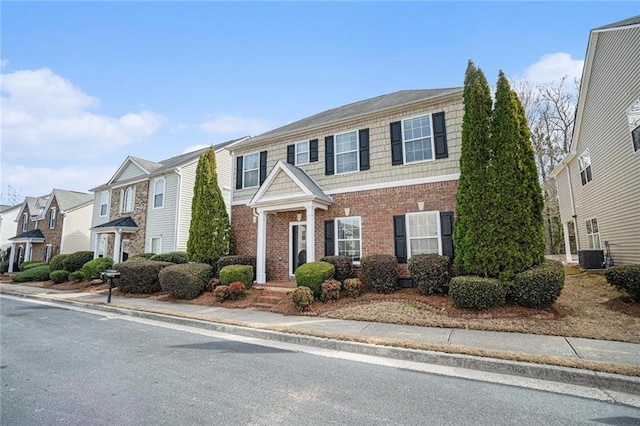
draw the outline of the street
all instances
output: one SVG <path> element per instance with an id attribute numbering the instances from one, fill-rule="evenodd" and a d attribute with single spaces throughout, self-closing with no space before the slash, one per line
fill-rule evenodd
<path id="1" fill-rule="evenodd" d="M 158 326 L 122 316 L 65 309 L 54 305 L 0 297 L 0 337 L 1 425 L 99 425 L 103 424 L 170 425 L 212 424 L 290 425 L 311 424 L 387 425 L 450 424 L 454 425 L 513 424 L 529 425 L 552 424 L 594 424 L 615 425 L 640 424 L 640 409 L 601 401 L 542 391 L 321 356 L 266 345 L 249 344 L 189 331 L 181 327 Z"/>

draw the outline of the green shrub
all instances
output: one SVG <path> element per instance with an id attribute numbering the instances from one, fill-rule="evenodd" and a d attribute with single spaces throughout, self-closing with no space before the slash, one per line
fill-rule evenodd
<path id="1" fill-rule="evenodd" d="M 245 284 L 242 282 L 236 281 L 238 282 L 233 282 L 230 284 L 228 289 L 230 298 L 235 300 L 246 296 L 247 293 Z"/>
<path id="2" fill-rule="evenodd" d="M 624 265 L 614 266 L 606 269 L 604 273 L 606 279 L 609 284 L 618 290 L 624 291 L 635 300 L 640 302 L 640 264 L 632 264 L 628 265 Z"/>
<path id="3" fill-rule="evenodd" d="M 80 270 L 76 271 L 69 273 L 69 280 L 76 281 L 81 281 L 85 279 L 86 278 L 84 273 Z"/>
<path id="4" fill-rule="evenodd" d="M 362 274 L 366 283 L 374 290 L 379 293 L 383 293 L 387 294 L 396 291 L 398 286 L 397 258 L 392 255 L 370 255 L 362 258 L 361 265 Z"/>
<path id="5" fill-rule="evenodd" d="M 159 280 L 159 273 L 163 268 L 175 265 L 175 264 L 168 262 L 145 260 L 140 260 L 132 262 L 122 262 L 114 265 L 114 269 L 118 270 L 121 274 L 120 278 L 114 281 L 123 292 L 128 293 L 134 293 L 151 294 L 162 290 Z"/>
<path id="6" fill-rule="evenodd" d="M 330 279 L 323 282 L 321 286 L 321 293 L 320 298 L 323 302 L 332 301 L 336 301 L 339 299 L 339 295 L 341 287 L 340 281 L 334 279 Z"/>
<path id="7" fill-rule="evenodd" d="M 69 254 L 63 261 L 63 265 L 64 269 L 70 272 L 74 272 L 80 270 L 84 264 L 88 262 L 94 258 L 94 252 L 90 251 L 79 251 L 74 253 Z"/>
<path id="8" fill-rule="evenodd" d="M 510 294 L 516 303 L 522 306 L 539 309 L 546 309 L 551 307 L 555 302 L 559 296 L 563 288 L 565 276 L 564 272 L 564 268 L 561 262 L 551 261 L 548 261 L 527 271 L 522 272 L 515 275 L 513 284 L 510 289 Z"/>
<path id="9" fill-rule="evenodd" d="M 299 312 L 306 310 L 309 305 L 314 301 L 313 291 L 309 287 L 305 286 L 300 286 L 295 289 L 291 294 L 292 300 Z"/>
<path id="10" fill-rule="evenodd" d="M 12 279 L 13 282 L 17 282 L 19 283 L 24 282 L 45 281 L 49 281 L 49 276 L 51 271 L 49 265 L 43 265 L 39 266 L 36 266 L 32 268 L 29 268 L 24 271 L 17 273 Z"/>
<path id="11" fill-rule="evenodd" d="M 198 297 L 208 286 L 213 268 L 210 265 L 201 263 L 187 263 L 185 264 L 176 264 L 167 267 L 161 270 L 158 275 L 161 289 L 180 299 L 192 299 Z"/>
<path id="12" fill-rule="evenodd" d="M 362 290 L 362 282 L 357 278 L 349 278 L 344 281 L 343 287 L 348 297 L 357 298 L 360 294 Z"/>
<path id="13" fill-rule="evenodd" d="M 177 264 L 181 264 L 188 263 L 188 257 L 186 252 L 175 251 L 177 252 L 172 252 L 157 254 L 149 258 L 149 260 L 162 261 L 169 262 Z"/>
<path id="14" fill-rule="evenodd" d="M 453 278 L 450 283 L 449 293 L 458 307 L 467 309 L 482 310 L 505 304 L 507 285 L 496 279 L 473 276 L 459 276 Z"/>
<path id="15" fill-rule="evenodd" d="M 58 284 L 65 282 L 69 279 L 69 272 L 65 270 L 54 270 L 56 271 L 51 271 L 49 277 L 52 282 L 53 280 L 53 283 Z"/>
<path id="16" fill-rule="evenodd" d="M 42 261 L 24 261 L 20 266 L 20 271 L 23 271 L 36 267 L 47 265 L 47 263 Z"/>
<path id="17" fill-rule="evenodd" d="M 233 265 L 251 265 L 254 271 L 253 280 L 257 279 L 256 278 L 256 256 L 231 255 L 223 256 L 219 258 L 216 264 L 217 268 L 214 275 L 219 276 L 219 272 L 226 266 Z"/>
<path id="18" fill-rule="evenodd" d="M 82 271 L 86 279 L 98 279 L 102 277 L 100 275 L 104 270 L 113 268 L 113 260 L 108 257 L 100 257 L 95 259 L 91 260 L 83 265 L 80 271 Z"/>
<path id="19" fill-rule="evenodd" d="M 321 293 L 321 286 L 323 282 L 333 277 L 335 270 L 334 266 L 328 262 L 318 261 L 307 263 L 297 268 L 295 272 L 296 283 L 298 287 L 303 286 L 311 289 L 315 297 L 319 297 Z"/>
<path id="20" fill-rule="evenodd" d="M 251 287 L 253 280 L 253 267 L 249 265 L 230 265 L 223 267 L 220 271 L 220 280 L 223 285 L 229 285 L 233 282 L 243 282 L 247 288 Z"/>
<path id="21" fill-rule="evenodd" d="M 50 261 L 50 267 L 52 272 L 60 270 L 64 270 L 64 266 L 63 262 L 68 256 L 68 254 L 58 254 L 54 256 L 53 256 Z"/>
<path id="22" fill-rule="evenodd" d="M 333 278 L 343 283 L 345 280 L 353 277 L 353 262 L 351 257 L 345 256 L 325 256 L 319 260 L 330 263 L 334 265 L 335 271 Z"/>
<path id="23" fill-rule="evenodd" d="M 141 253 L 139 254 L 138 254 L 128 257 L 127 261 L 145 260 L 149 260 L 151 257 L 155 256 L 155 253 Z"/>
<path id="24" fill-rule="evenodd" d="M 0 273 L 7 273 L 8 271 L 9 261 L 7 260 L 5 260 L 0 262 Z"/>
<path id="25" fill-rule="evenodd" d="M 215 287 L 213 291 L 215 297 L 217 301 L 222 302 L 226 300 L 230 297 L 229 290 L 229 286 L 225 285 L 220 285 L 216 287 Z"/>
<path id="26" fill-rule="evenodd" d="M 449 257 L 436 254 L 419 254 L 411 257 L 408 261 L 408 269 L 418 289 L 425 295 L 435 294 L 447 294 L 449 283 L 451 278 L 449 273 L 450 259 Z"/>

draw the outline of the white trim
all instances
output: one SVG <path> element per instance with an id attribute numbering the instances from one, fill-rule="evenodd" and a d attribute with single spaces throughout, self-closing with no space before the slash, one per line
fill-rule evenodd
<path id="1" fill-rule="evenodd" d="M 118 169 L 116 172 L 109 181 L 108 180 L 107 186 L 112 186 L 114 183 L 116 179 L 125 169 L 128 164 L 128 163 L 132 163 L 142 170 L 147 176 L 150 172 L 148 171 L 137 162 L 130 156 L 128 156 Z"/>
<path id="2" fill-rule="evenodd" d="M 359 255 L 360 260 L 353 260 L 354 265 L 359 265 L 362 258 L 363 258 L 362 243 L 363 237 L 362 228 L 363 230 L 362 220 L 361 216 L 350 216 L 346 217 L 334 217 L 334 254 L 339 257 L 339 242 L 338 235 L 339 229 L 338 222 L 339 220 L 354 219 L 358 219 L 359 225 L 359 236 L 358 240 L 359 244 Z M 352 240 L 348 240 L 344 239 L 341 241 L 354 241 Z"/>
<path id="3" fill-rule="evenodd" d="M 111 190 L 107 189 L 107 190 L 100 191 L 99 207 L 98 216 L 101 217 L 108 217 L 109 215 L 110 206 Z M 106 212 L 103 216 L 102 214 L 102 210 L 101 208 L 103 204 L 102 201 L 102 196 L 105 192 L 107 194 L 106 199 L 106 204 L 105 202 L 106 208 Z"/>
<path id="4" fill-rule="evenodd" d="M 588 147 L 578 156 L 578 166 L 580 174 L 581 181 L 582 187 L 588 184 L 594 180 L 593 173 L 592 162 L 590 152 Z M 588 157 L 589 164 L 583 168 L 582 165 L 582 160 L 584 156 Z M 590 180 L 586 180 L 587 176 L 586 170 L 589 169 L 591 176 Z M 585 181 L 587 182 L 582 182 L 582 174 L 583 170 L 585 173 Z"/>
<path id="5" fill-rule="evenodd" d="M 166 186 L 166 180 L 164 175 L 163 175 L 152 180 L 153 189 L 152 196 L 152 204 L 151 202 L 152 209 L 160 209 L 164 208 L 165 204 Z M 155 199 L 158 194 L 160 193 L 156 193 L 156 184 L 161 181 L 162 181 L 162 204 L 159 206 L 155 206 Z"/>
<path id="6" fill-rule="evenodd" d="M 261 186 L 260 183 L 260 151 L 256 151 L 248 154 L 243 154 L 242 169 L 242 189 L 256 188 Z M 245 174 L 247 170 L 246 166 L 247 162 L 246 161 L 246 156 L 256 155 L 258 159 L 257 165 L 257 169 L 251 169 L 248 171 L 257 171 L 258 177 L 257 184 L 250 186 L 246 186 L 246 179 Z"/>
<path id="7" fill-rule="evenodd" d="M 162 235 L 158 236 L 150 236 L 149 243 L 149 252 L 151 252 L 155 254 L 159 254 L 163 253 L 162 248 L 163 240 Z M 156 253 L 153 249 L 153 240 L 155 239 L 159 240 L 159 251 L 157 252 Z"/>
<path id="8" fill-rule="evenodd" d="M 122 207 L 121 212 L 124 213 L 129 213 L 134 211 L 135 201 L 135 186 L 131 185 L 126 187 L 126 188 L 122 190 L 122 196 L 121 205 Z M 126 194 L 129 189 L 131 189 L 131 207 L 128 211 L 127 208 L 127 202 L 126 204 L 127 199 Z"/>
<path id="9" fill-rule="evenodd" d="M 289 222 L 288 246 L 288 264 L 289 276 L 292 277 L 294 276 L 293 265 L 292 263 L 293 247 L 292 230 L 294 226 L 306 225 L 308 223 L 305 221 L 295 221 L 293 222 Z M 307 235 L 308 233 L 306 229 Z"/>
<path id="10" fill-rule="evenodd" d="M 597 29 L 592 30 L 592 32 L 597 33 L 615 31 L 629 29 L 636 28 L 640 27 L 640 22 L 639 24 L 625 25 L 614 27 L 605 28 Z"/>
<path id="11" fill-rule="evenodd" d="M 62 223 L 60 241 L 59 253 L 63 253 L 64 245 L 64 243 L 66 239 L 66 221 L 67 223 L 66 217 L 68 213 L 69 212 L 64 212 L 66 213 L 61 213 L 61 217 Z"/>
<path id="12" fill-rule="evenodd" d="M 283 171 L 300 189 L 305 194 L 309 196 L 314 196 L 310 189 L 299 180 L 284 164 L 281 160 L 278 160 L 268 175 L 258 191 L 253 196 L 249 201 L 249 205 L 257 203 L 258 201 L 262 201 L 263 196 L 268 190 L 279 173 L 278 170 Z M 291 198 L 293 195 L 287 195 L 283 197 L 275 197 L 267 199 L 277 200 Z"/>
<path id="13" fill-rule="evenodd" d="M 589 218 L 584 221 L 585 225 L 585 234 L 587 238 L 587 246 L 589 250 L 598 250 L 602 249 L 602 244 L 600 228 L 600 223 L 596 215 L 593 217 Z M 587 222 L 592 222 L 594 219 L 598 228 L 598 232 L 593 232 L 589 235 L 587 227 Z M 590 241 L 589 240 L 589 236 L 591 235 L 595 235 L 597 234 L 598 236 L 598 242 L 599 247 L 591 247 Z"/>
<path id="14" fill-rule="evenodd" d="M 418 216 L 431 214 L 435 214 L 436 218 L 436 233 L 435 237 L 437 241 L 438 247 L 438 253 L 436 254 L 442 255 L 442 245 L 441 222 L 440 211 L 419 211 L 417 212 L 413 212 L 405 213 L 405 224 L 407 259 L 410 259 L 412 255 L 411 250 L 411 237 L 409 219 L 410 216 Z M 434 238 L 432 237 L 424 237 L 427 238 Z"/>
<path id="15" fill-rule="evenodd" d="M 296 166 L 309 164 L 310 162 L 310 140 L 296 142 L 294 142 L 294 165 Z M 306 142 L 307 146 L 307 152 L 306 150 L 307 157 L 307 161 L 305 162 L 298 163 L 298 145 Z"/>
<path id="16" fill-rule="evenodd" d="M 48 228 L 51 229 L 55 229 L 55 228 L 57 224 L 57 209 L 56 207 L 52 207 L 49 211 L 49 215 Z M 53 222 L 53 227 L 52 224 L 52 220 Z"/>
<path id="17" fill-rule="evenodd" d="M 360 151 L 359 138 L 359 129 L 356 129 L 333 134 L 333 138 L 334 148 L 333 147 L 334 155 L 334 176 L 341 175 L 346 175 L 351 173 L 355 173 L 360 171 L 360 162 L 359 155 Z M 337 156 L 339 155 L 337 151 L 337 137 L 343 135 L 349 134 L 354 132 L 356 136 L 356 146 L 355 150 L 356 156 L 356 169 L 343 172 L 338 172 Z M 348 154 L 355 151 L 347 151 L 339 154 Z"/>
<path id="18" fill-rule="evenodd" d="M 434 142 L 432 113 L 423 114 L 415 116 L 401 119 L 401 134 L 403 154 L 403 165 L 410 165 L 422 163 L 435 161 L 435 142 Z M 431 145 L 431 150 L 432 158 L 408 162 L 406 157 L 407 153 L 405 135 L 405 121 L 413 120 L 413 119 L 425 117 L 425 116 L 429 116 L 430 135 L 429 137 Z M 414 139 L 410 141 L 418 140 L 419 139 Z"/>
<path id="19" fill-rule="evenodd" d="M 176 198 L 176 204 L 174 218 L 174 226 L 173 251 L 177 251 L 179 235 L 180 215 L 180 205 L 182 200 L 181 196 L 183 184 L 182 173 L 182 167 L 178 167 L 175 171 L 177 176 L 177 182 L 176 187 L 177 191 Z M 189 225 L 191 220 L 191 216 L 188 217 Z M 166 185 L 165 190 L 166 192 Z M 198 159 L 199 162 L 199 156 Z M 196 167 L 197 170 L 197 164 Z M 195 177 L 194 180 L 195 183 Z"/>

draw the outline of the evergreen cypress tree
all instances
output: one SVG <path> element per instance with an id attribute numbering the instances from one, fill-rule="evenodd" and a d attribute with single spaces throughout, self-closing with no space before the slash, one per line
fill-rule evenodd
<path id="1" fill-rule="evenodd" d="M 192 213 L 187 247 L 187 251 L 190 261 L 205 263 L 215 266 L 218 259 L 230 253 L 231 243 L 231 230 L 228 213 L 217 181 L 216 159 L 214 149 L 210 148 L 207 152 L 201 155 L 197 166 L 192 207 Z"/>

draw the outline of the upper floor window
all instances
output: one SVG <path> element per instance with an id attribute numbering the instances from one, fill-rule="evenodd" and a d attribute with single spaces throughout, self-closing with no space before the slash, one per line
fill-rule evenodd
<path id="1" fill-rule="evenodd" d="M 600 238 L 597 218 L 593 218 L 586 221 L 586 232 L 588 241 L 588 245 L 589 249 L 601 249 L 600 242 Z"/>
<path id="2" fill-rule="evenodd" d="M 335 135 L 335 150 L 336 174 L 354 172 L 358 170 L 358 132 L 356 131 L 340 134 Z"/>
<path id="3" fill-rule="evenodd" d="M 109 195 L 109 191 L 102 191 L 100 195 L 100 214 L 98 214 L 102 217 L 107 216 L 108 212 Z"/>
<path id="4" fill-rule="evenodd" d="M 640 151 L 640 98 L 634 102 L 628 110 L 627 114 L 629 129 L 631 133 L 632 141 L 633 151 L 636 152 Z"/>
<path id="5" fill-rule="evenodd" d="M 580 170 L 581 180 L 583 186 L 592 180 L 591 162 L 589 150 L 586 150 L 578 159 Z"/>
<path id="6" fill-rule="evenodd" d="M 407 223 L 407 245 L 409 257 L 419 254 L 428 254 L 430 253 L 439 254 L 440 250 L 439 243 L 439 231 L 438 233 L 439 212 L 419 212 L 415 213 L 406 213 Z"/>
<path id="7" fill-rule="evenodd" d="M 164 203 L 165 182 L 165 178 L 157 178 L 154 183 L 154 196 L 153 207 L 158 208 L 163 207 Z"/>
<path id="8" fill-rule="evenodd" d="M 390 123 L 390 128 L 392 163 L 394 166 L 431 160 L 448 158 L 448 148 L 445 116 L 445 112 L 443 111 Z"/>
<path id="9" fill-rule="evenodd" d="M 243 187 L 245 188 L 259 186 L 259 153 L 252 153 L 254 154 L 244 155 L 243 181 L 244 183 Z"/>
<path id="10" fill-rule="evenodd" d="M 56 227 L 57 217 L 57 210 L 56 208 L 52 208 L 50 209 L 49 218 L 49 227 L 50 229 L 54 229 Z"/>
<path id="11" fill-rule="evenodd" d="M 308 140 L 303 142 L 299 142 L 295 144 L 295 165 L 301 165 L 309 163 L 309 144 Z"/>
<path id="12" fill-rule="evenodd" d="M 124 190 L 122 207 L 123 205 L 123 212 L 129 212 L 133 211 L 133 204 L 134 192 L 133 187 L 129 187 Z"/>
<path id="13" fill-rule="evenodd" d="M 26 232 L 28 228 L 28 223 L 29 217 L 27 213 L 25 213 L 23 214 L 22 227 L 22 232 Z"/>
<path id="14" fill-rule="evenodd" d="M 355 262 L 359 262 L 361 258 L 361 221 L 360 217 L 336 218 L 336 227 L 337 255 L 350 257 Z"/>
<path id="15" fill-rule="evenodd" d="M 640 151 L 640 125 L 639 125 L 631 132 L 633 145 L 634 152 L 636 152 Z"/>
<path id="16" fill-rule="evenodd" d="M 431 133 L 431 115 L 427 115 L 419 117 L 413 118 L 402 121 L 403 131 L 403 137 L 405 156 L 405 162 L 409 163 L 433 159 L 433 145 Z"/>

